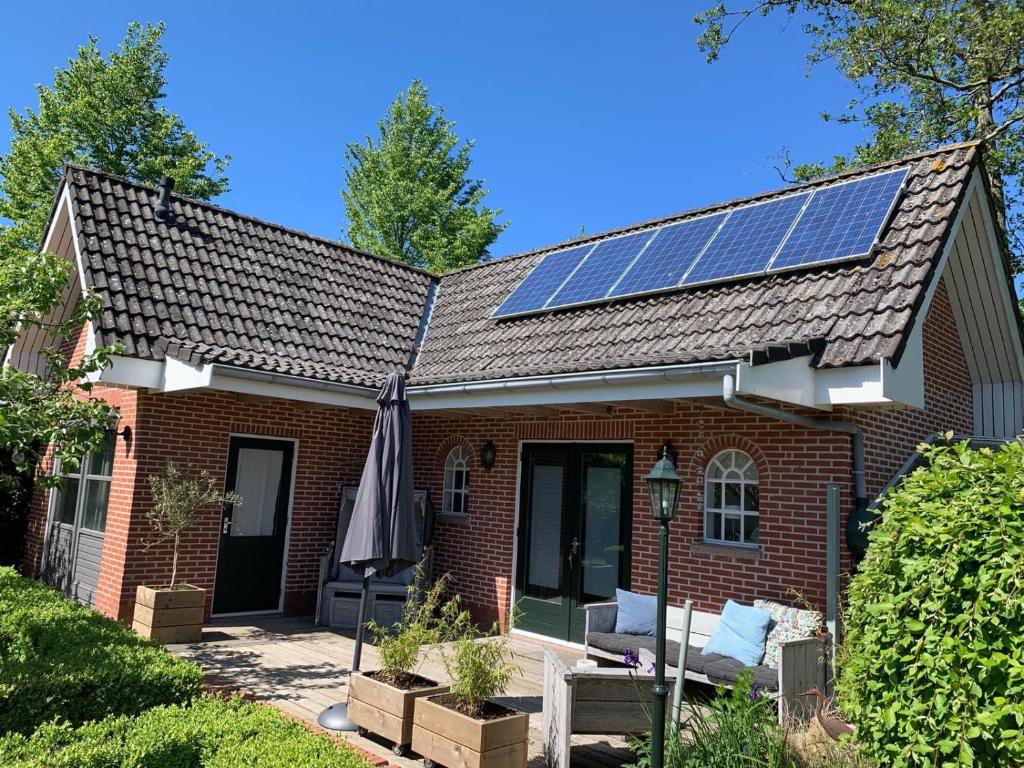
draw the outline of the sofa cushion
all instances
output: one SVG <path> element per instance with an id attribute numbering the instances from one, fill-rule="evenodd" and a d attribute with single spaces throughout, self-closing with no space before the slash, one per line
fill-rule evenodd
<path id="1" fill-rule="evenodd" d="M 734 685 L 741 672 L 748 667 L 735 659 L 727 657 L 720 658 L 706 663 L 703 672 L 712 683 Z M 753 675 L 753 681 L 757 686 L 772 691 L 778 691 L 778 670 L 762 665 L 749 667 Z"/>
<path id="2" fill-rule="evenodd" d="M 619 633 L 608 633 L 590 632 L 586 639 L 587 645 L 606 652 L 623 657 L 627 649 L 637 652 L 641 649 L 646 649 L 654 653 L 656 640 L 654 636 L 623 634 Z M 678 659 L 679 647 L 678 641 L 666 640 L 666 654 L 670 660 Z"/>
<path id="3" fill-rule="evenodd" d="M 741 605 L 732 600 L 728 600 L 722 612 L 719 625 L 705 647 L 703 654 L 716 653 L 733 658 L 748 666 L 755 666 L 760 663 L 764 655 L 766 634 L 772 617 L 765 611 L 748 606 Z"/>
<path id="4" fill-rule="evenodd" d="M 781 654 L 780 643 L 817 636 L 823 628 L 823 615 L 817 611 L 799 609 L 768 600 L 754 600 L 754 607 L 768 612 L 772 618 L 765 646 L 765 653 L 762 663 L 767 666 L 779 668 Z"/>
<path id="5" fill-rule="evenodd" d="M 616 596 L 617 608 L 615 632 L 621 634 L 655 636 L 657 597 L 650 595 L 643 595 L 620 589 L 616 589 Z"/>

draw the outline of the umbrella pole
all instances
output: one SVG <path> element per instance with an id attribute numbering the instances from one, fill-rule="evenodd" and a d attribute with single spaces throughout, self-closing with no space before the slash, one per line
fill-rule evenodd
<path id="1" fill-rule="evenodd" d="M 364 639 L 364 633 L 370 581 L 370 577 L 364 571 L 358 614 L 358 622 L 356 632 L 355 645 L 352 666 L 352 671 L 356 672 L 360 671 L 362 647 Z"/>
<path id="2" fill-rule="evenodd" d="M 356 731 L 360 729 L 348 718 L 347 702 L 340 702 L 325 709 L 318 718 L 318 724 L 324 728 L 337 731 Z M 370 582 L 370 577 L 364 573 L 361 592 L 354 652 L 351 673 L 358 672 L 360 668 L 361 656 Z"/>

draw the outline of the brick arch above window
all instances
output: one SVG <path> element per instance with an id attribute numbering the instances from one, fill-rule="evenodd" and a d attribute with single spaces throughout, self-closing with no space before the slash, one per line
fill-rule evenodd
<path id="1" fill-rule="evenodd" d="M 689 486 L 693 486 L 702 490 L 708 465 L 711 459 L 720 452 L 732 449 L 742 451 L 752 458 L 756 467 L 760 483 L 765 486 L 770 480 L 770 466 L 760 447 L 753 441 L 741 435 L 735 434 L 728 434 L 714 437 L 707 440 L 696 449 L 687 467 L 684 482 Z"/>

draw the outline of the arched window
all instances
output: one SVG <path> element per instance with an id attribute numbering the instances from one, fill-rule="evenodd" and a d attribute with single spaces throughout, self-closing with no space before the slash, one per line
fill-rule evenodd
<path id="1" fill-rule="evenodd" d="M 444 477 L 442 509 L 442 514 L 457 515 L 466 515 L 468 511 L 469 473 L 469 456 L 466 450 L 461 446 L 456 446 L 449 453 L 446 459 Z"/>
<path id="2" fill-rule="evenodd" d="M 759 493 L 757 469 L 751 457 L 739 450 L 731 449 L 716 454 L 708 464 L 705 482 L 705 538 L 710 541 L 745 544 L 757 544 L 759 528 Z"/>

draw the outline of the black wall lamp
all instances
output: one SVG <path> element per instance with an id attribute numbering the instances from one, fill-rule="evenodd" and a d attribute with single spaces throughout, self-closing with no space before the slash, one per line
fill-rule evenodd
<path id="1" fill-rule="evenodd" d="M 493 441 L 488 440 L 483 446 L 480 453 L 480 462 L 482 467 L 486 470 L 492 469 L 495 463 L 496 457 L 496 447 Z"/>

